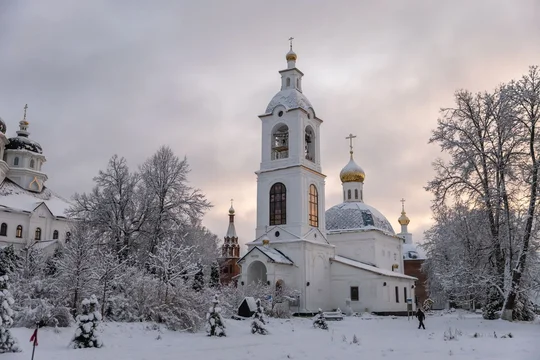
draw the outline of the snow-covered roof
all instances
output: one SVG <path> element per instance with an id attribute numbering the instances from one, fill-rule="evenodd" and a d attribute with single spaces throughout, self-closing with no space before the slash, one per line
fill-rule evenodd
<path id="1" fill-rule="evenodd" d="M 299 108 L 306 110 L 306 111 L 311 108 L 313 111 L 313 107 L 309 101 L 303 93 L 294 88 L 282 90 L 275 95 L 272 99 L 268 105 L 266 109 L 265 114 L 269 114 L 273 112 L 274 108 L 279 105 L 283 105 L 288 110 Z"/>
<path id="2" fill-rule="evenodd" d="M 269 258 L 272 262 L 277 263 L 289 265 L 294 265 L 293 261 L 280 251 L 276 249 L 268 247 L 269 246 L 254 246 L 249 252 L 240 259 L 238 260 L 238 264 L 239 263 L 247 256 L 253 251 L 256 249 L 263 253 L 263 254 Z"/>
<path id="3" fill-rule="evenodd" d="M 229 222 L 228 231 L 227 229 L 226 237 L 233 238 L 233 237 L 236 238 L 237 236 L 235 228 L 234 222 Z"/>
<path id="4" fill-rule="evenodd" d="M 337 233 L 345 231 L 355 231 L 378 230 L 390 235 L 396 235 L 389 221 L 376 209 L 360 201 L 356 201 L 354 202 L 346 202 L 333 206 L 325 212 L 326 218 L 326 225 L 327 233 Z"/>
<path id="5" fill-rule="evenodd" d="M 426 254 L 424 250 L 421 245 L 415 244 L 403 244 L 402 250 L 403 252 L 403 256 L 404 260 L 425 260 L 426 258 Z"/>
<path id="6" fill-rule="evenodd" d="M 65 212 L 71 205 L 67 200 L 56 194 L 46 187 L 39 193 L 35 193 L 22 188 L 7 178 L 0 184 L 0 208 L 31 213 L 40 205 L 44 203 L 55 217 L 66 217 Z"/>
<path id="7" fill-rule="evenodd" d="M 254 297 L 245 297 L 244 300 L 248 306 L 251 311 L 255 312 L 257 309 L 256 301 L 255 301 Z"/>
<path id="8" fill-rule="evenodd" d="M 364 270 L 379 274 L 385 276 L 400 278 L 412 280 L 417 280 L 417 278 L 388 270 L 379 268 L 375 266 L 366 264 L 361 262 L 336 255 L 332 260 L 340 263 Z"/>

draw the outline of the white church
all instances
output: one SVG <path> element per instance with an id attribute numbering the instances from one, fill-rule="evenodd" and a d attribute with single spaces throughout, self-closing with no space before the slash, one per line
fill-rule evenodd
<path id="1" fill-rule="evenodd" d="M 14 137 L 6 137 L 7 127 L 5 122 L 0 118 L 0 248 L 11 245 L 18 249 L 35 247 L 48 251 L 53 251 L 57 243 L 69 240 L 70 234 L 70 221 L 65 215 L 65 211 L 70 205 L 68 201 L 51 191 L 45 184 L 48 178 L 42 167 L 46 160 L 40 144 L 29 137 L 29 123 L 26 117 L 27 106 L 25 106 L 23 119 L 19 123 L 19 129 Z"/>
<path id="2" fill-rule="evenodd" d="M 280 288 L 284 287 L 299 290 L 298 313 L 314 313 L 320 308 L 324 310 L 345 309 L 348 302 L 353 312 L 402 313 L 407 312 L 407 299 L 415 299 L 415 277 L 404 275 L 403 248 L 406 239 L 411 237 L 407 230 L 408 219 L 403 211 L 401 220 L 401 233 L 397 235 L 384 215 L 363 201 L 365 173 L 353 160 L 352 135 L 347 138 L 351 141 L 350 159 L 340 173 L 343 189 L 343 202 L 332 207 L 325 212 L 325 180 L 320 161 L 320 129 L 322 122 L 302 90 L 302 73 L 296 66 L 297 55 L 291 50 L 286 54 L 287 68 L 281 71 L 281 89 L 273 98 L 260 118 L 262 123 L 261 165 L 257 173 L 257 216 L 256 239 L 248 244 L 248 253 L 237 262 L 241 267 L 239 287 L 259 281 Z"/>

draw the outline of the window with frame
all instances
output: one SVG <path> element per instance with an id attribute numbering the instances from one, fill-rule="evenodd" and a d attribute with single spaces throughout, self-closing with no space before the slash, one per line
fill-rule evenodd
<path id="1" fill-rule="evenodd" d="M 35 162 L 33 159 L 30 161 L 30 168 L 34 168 Z"/>
<path id="2" fill-rule="evenodd" d="M 318 192 L 316 186 L 312 183 L 309 188 L 309 225 L 314 227 L 318 227 Z"/>
<path id="3" fill-rule="evenodd" d="M 395 288 L 395 297 L 396 303 L 399 303 L 399 289 L 397 285 Z"/>
<path id="4" fill-rule="evenodd" d="M 41 228 L 37 227 L 39 228 L 36 228 L 35 233 L 35 240 L 41 240 Z"/>
<path id="5" fill-rule="evenodd" d="M 359 287 L 357 286 L 353 286 L 351 287 L 350 288 L 350 295 L 351 301 L 359 301 Z"/>
<path id="6" fill-rule="evenodd" d="M 269 225 L 277 225 L 286 224 L 286 188 L 284 184 L 280 183 L 275 183 L 270 190 L 270 197 L 269 201 L 270 209 L 270 214 Z"/>
<path id="7" fill-rule="evenodd" d="M 18 225 L 16 229 L 16 238 L 22 238 L 22 235 L 23 229 L 22 225 Z"/>
<path id="8" fill-rule="evenodd" d="M 19 164 L 19 159 L 20 158 L 16 157 L 15 156 L 13 164 L 14 166 L 18 166 Z"/>
<path id="9" fill-rule="evenodd" d="M 0 226 L 0 236 L 7 236 L 7 225 L 6 223 L 2 223 Z"/>
<path id="10" fill-rule="evenodd" d="M 59 234 L 58 230 L 54 230 L 53 233 L 53 240 L 54 240 L 58 239 L 59 235 Z"/>
<path id="11" fill-rule="evenodd" d="M 349 190 L 351 189 L 347 190 L 347 197 L 350 201 L 351 197 L 351 190 Z"/>
<path id="12" fill-rule="evenodd" d="M 359 189 L 355 189 L 355 198 L 357 201 L 358 198 L 358 193 L 359 195 L 358 190 Z"/>

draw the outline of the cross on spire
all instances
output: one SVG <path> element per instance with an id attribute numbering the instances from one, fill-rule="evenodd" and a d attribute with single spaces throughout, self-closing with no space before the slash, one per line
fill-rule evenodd
<path id="1" fill-rule="evenodd" d="M 231 208 L 233 205 L 233 201 L 235 200 L 231 199 L 230 202 L 231 200 Z"/>
<path id="2" fill-rule="evenodd" d="M 290 50 L 292 50 L 292 45 L 294 38 L 295 37 L 291 37 L 288 39 L 290 43 Z"/>
<path id="3" fill-rule="evenodd" d="M 350 153 L 352 157 L 353 151 L 353 139 L 357 137 L 358 136 L 356 136 L 351 133 L 348 137 L 346 137 L 350 142 Z"/>
<path id="4" fill-rule="evenodd" d="M 25 104 L 24 109 L 24 113 L 23 120 L 26 120 L 26 117 L 28 106 L 29 105 Z"/>
<path id="5" fill-rule="evenodd" d="M 404 204 L 406 200 L 403 198 L 399 201 L 402 203 L 402 212 L 405 212 L 404 208 Z"/>

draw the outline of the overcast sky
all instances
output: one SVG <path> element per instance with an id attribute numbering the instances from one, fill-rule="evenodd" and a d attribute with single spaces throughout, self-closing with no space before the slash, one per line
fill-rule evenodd
<path id="1" fill-rule="evenodd" d="M 49 174 L 48 186 L 65 197 L 92 189 L 92 179 L 114 153 L 126 157 L 133 169 L 166 143 L 181 157 L 186 156 L 191 166 L 190 183 L 203 191 L 215 207 L 204 217 L 204 224 L 222 238 L 227 230 L 229 199 L 234 198 L 240 242 L 253 240 L 256 208 L 256 172 L 260 162 L 260 121 L 258 117 L 281 86 L 278 71 L 286 68 L 287 39 L 293 35 L 298 67 L 304 72 L 303 90 L 324 122 L 321 128 L 322 171 L 326 174 L 326 208 L 341 202 L 340 170 L 348 161 L 347 134 L 356 134 L 355 159 L 366 171 L 364 192 L 365 202 L 379 209 L 399 232 L 400 199 L 404 196 L 414 238 L 419 241 L 430 224 L 430 195 L 423 188 L 433 175 L 431 163 L 440 154 L 437 146 L 427 144 L 432 129 L 436 126 L 439 108 L 453 105 L 453 92 L 461 87 L 474 91 L 488 90 L 526 72 L 529 65 L 540 64 L 540 1 L 319 1 L 315 0 L 255 1 L 136 1 L 130 0 L 44 1 L 0 0 L 0 116 L 7 122 L 9 135 L 14 135 L 27 102 L 31 137 L 42 145 L 48 160 L 43 169 Z"/>

